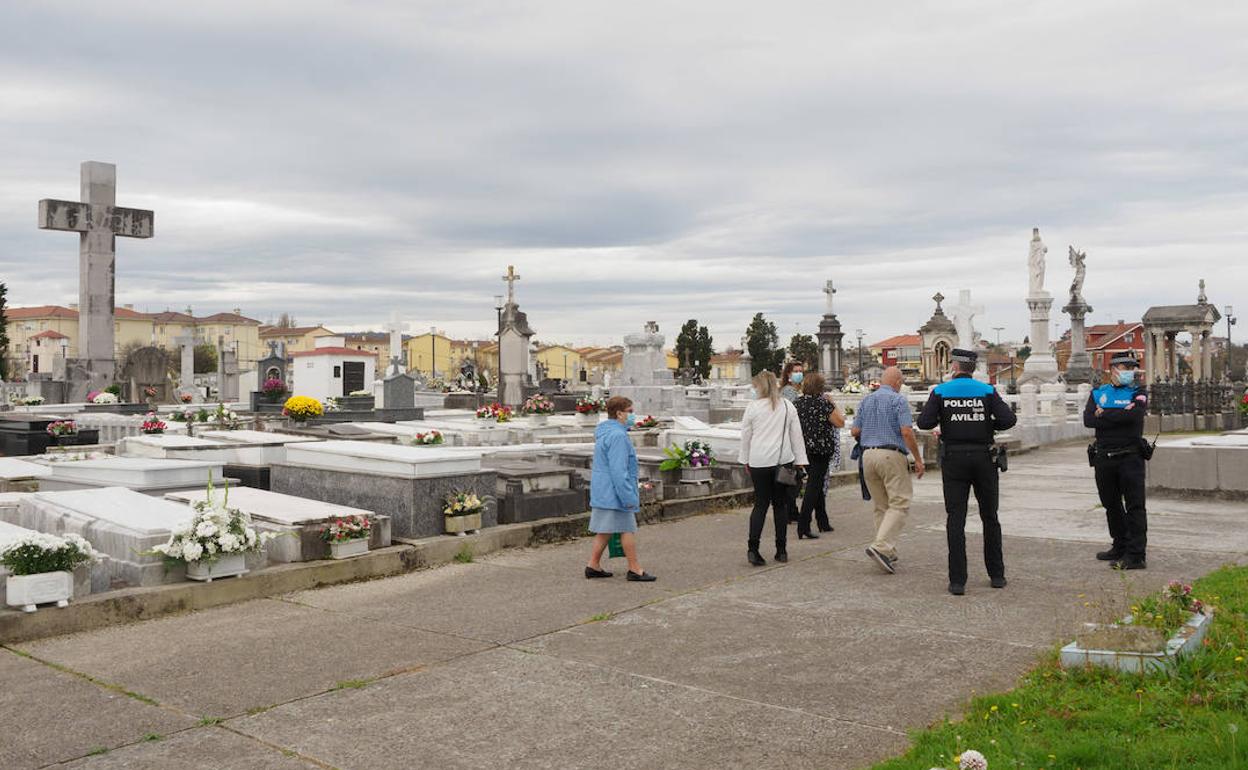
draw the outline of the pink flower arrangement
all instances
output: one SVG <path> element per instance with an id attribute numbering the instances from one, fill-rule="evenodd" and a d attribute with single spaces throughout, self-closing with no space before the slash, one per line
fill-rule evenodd
<path id="1" fill-rule="evenodd" d="M 330 543 L 337 543 L 370 537 L 371 523 L 369 517 L 352 515 L 335 519 L 324 525 L 321 530 L 321 539 Z"/>
<path id="2" fill-rule="evenodd" d="M 167 428 L 167 424 L 159 419 L 155 413 L 147 413 L 145 420 L 141 426 L 142 433 L 150 435 L 159 434 L 163 434 Z"/>
<path id="3" fill-rule="evenodd" d="M 57 420 L 52 422 L 48 425 L 46 430 L 49 435 L 55 438 L 65 437 L 77 435 L 78 431 L 76 424 L 73 420 Z"/>

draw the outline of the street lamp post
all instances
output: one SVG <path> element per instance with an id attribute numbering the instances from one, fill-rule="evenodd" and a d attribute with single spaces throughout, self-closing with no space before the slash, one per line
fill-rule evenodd
<path id="1" fill-rule="evenodd" d="M 1009 347 L 1010 363 L 1010 371 L 1011 375 L 1010 382 L 1010 392 L 1017 392 L 1015 365 L 1015 358 L 1017 354 L 1017 348 L 1013 346 Z"/>
<path id="2" fill-rule="evenodd" d="M 996 333 L 996 344 L 999 348 L 1000 344 L 1000 333 L 1005 327 L 992 327 Z"/>
<path id="3" fill-rule="evenodd" d="M 501 337 L 502 327 L 501 316 L 504 305 L 504 299 L 503 295 L 494 295 L 494 300 L 497 316 L 497 331 L 496 335 L 497 347 L 496 345 L 497 361 L 495 374 L 496 378 L 501 370 Z"/>
<path id="4" fill-rule="evenodd" d="M 1226 364 L 1226 377 L 1229 382 L 1232 378 L 1232 371 L 1231 356 L 1232 352 L 1231 331 L 1231 327 L 1237 323 L 1237 319 L 1233 314 L 1233 306 L 1227 304 L 1224 308 L 1227 325 Z"/>
<path id="5" fill-rule="evenodd" d="M 431 338 L 431 379 L 435 380 L 437 379 L 436 370 L 436 344 L 437 330 L 435 326 L 431 326 L 430 330 Z"/>
<path id="6" fill-rule="evenodd" d="M 863 341 L 864 333 L 862 329 L 856 329 L 855 333 L 858 343 L 858 379 L 860 383 L 863 379 Z"/>

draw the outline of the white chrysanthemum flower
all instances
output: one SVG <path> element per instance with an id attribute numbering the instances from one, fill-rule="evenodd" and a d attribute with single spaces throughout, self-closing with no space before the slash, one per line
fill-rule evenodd
<path id="1" fill-rule="evenodd" d="M 959 758 L 959 766 L 960 770 L 987 770 L 988 764 L 986 759 L 982 753 L 972 749 L 968 749 L 961 754 Z"/>
<path id="2" fill-rule="evenodd" d="M 203 549 L 197 542 L 190 541 L 183 544 L 182 551 L 182 558 L 187 561 L 191 562 L 199 560 L 203 554 Z"/>

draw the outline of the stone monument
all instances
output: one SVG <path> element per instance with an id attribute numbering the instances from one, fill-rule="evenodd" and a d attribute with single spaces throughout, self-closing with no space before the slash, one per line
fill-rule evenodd
<path id="1" fill-rule="evenodd" d="M 498 392 L 500 403 L 515 407 L 521 406 L 525 400 L 526 378 L 531 377 L 530 362 L 530 340 L 534 333 L 528 324 L 526 314 L 519 310 L 514 294 L 515 282 L 521 278 L 510 265 L 507 274 L 501 279 L 508 283 L 507 302 L 502 312 L 499 344 L 500 364 L 500 378 Z"/>
<path id="2" fill-rule="evenodd" d="M 953 323 L 944 313 L 941 304 L 946 297 L 938 291 L 932 298 L 936 305 L 934 312 L 927 322 L 919 330 L 921 339 L 922 371 L 923 379 L 929 383 L 942 381 L 951 369 L 951 352 L 957 345 L 957 331 Z"/>
<path id="3" fill-rule="evenodd" d="M 79 313 L 78 358 L 67 362 L 67 401 L 81 401 L 90 390 L 102 390 L 113 383 L 116 375 L 114 310 L 115 296 L 115 237 L 151 238 L 154 227 L 153 211 L 116 207 L 116 168 L 113 164 L 88 161 L 81 164 L 81 202 L 46 199 L 39 201 L 38 228 L 76 232 L 80 235 Z"/>
<path id="4" fill-rule="evenodd" d="M 387 327 L 389 334 L 389 360 L 385 373 L 386 377 L 404 373 L 406 369 L 403 359 L 403 353 L 402 332 L 405 325 L 400 321 L 399 314 L 394 312 Z"/>
<path id="5" fill-rule="evenodd" d="M 194 403 L 201 401 L 194 383 L 194 350 L 196 339 L 192 334 L 184 333 L 173 340 L 180 348 L 180 371 L 178 389 L 181 394 L 192 394 Z"/>
<path id="6" fill-rule="evenodd" d="M 1217 379 L 1219 375 L 1212 370 L 1212 338 L 1214 326 L 1223 317 L 1207 298 L 1204 279 L 1200 279 L 1197 301 L 1194 305 L 1155 306 L 1148 309 L 1143 316 L 1145 347 L 1145 382 L 1150 383 L 1174 380 L 1180 376 L 1178 335 L 1186 333 L 1191 337 L 1190 372 L 1193 381 Z"/>
<path id="7" fill-rule="evenodd" d="M 646 323 L 642 332 L 626 335 L 624 339 L 624 350 L 621 375 L 618 383 L 613 384 L 612 395 L 621 395 L 633 401 L 635 411 L 644 414 L 685 414 L 684 388 L 677 386 L 673 373 L 667 366 L 667 357 L 664 350 L 665 338 L 659 331 L 658 324 L 652 321 Z"/>
<path id="8" fill-rule="evenodd" d="M 971 305 L 971 290 L 962 288 L 959 293 L 959 303 L 954 308 L 953 322 L 957 335 L 958 347 L 967 350 L 977 350 L 977 336 L 974 328 L 973 319 L 984 314 L 984 305 Z M 980 356 L 973 377 L 979 381 L 988 381 L 986 356 Z"/>
<path id="9" fill-rule="evenodd" d="M 1087 252 L 1077 252 L 1072 245 L 1069 249 L 1069 262 L 1075 270 L 1075 275 L 1070 288 L 1070 298 L 1068 304 L 1061 310 L 1071 316 L 1071 352 L 1067 365 L 1065 379 L 1068 384 L 1090 383 L 1093 377 L 1093 371 L 1090 357 L 1086 351 L 1085 316 L 1094 309 L 1086 303 L 1082 295 L 1082 289 L 1086 272 L 1085 261 Z"/>
<path id="10" fill-rule="evenodd" d="M 838 387 L 844 384 L 842 360 L 842 346 L 843 334 L 840 323 L 833 310 L 833 298 L 836 291 L 832 281 L 828 279 L 823 290 L 827 296 L 825 312 L 818 326 L 817 336 L 820 353 L 820 368 L 830 386 Z"/>
<path id="11" fill-rule="evenodd" d="M 1045 257 L 1047 250 L 1040 237 L 1038 228 L 1034 228 L 1030 246 L 1028 260 L 1029 288 L 1026 301 L 1030 315 L 1030 330 L 1029 339 L 1031 350 L 1018 381 L 1020 385 L 1027 382 L 1050 383 L 1057 381 L 1058 373 L 1056 360 L 1050 349 L 1049 330 L 1050 312 L 1053 300 L 1050 294 L 1043 288 L 1045 273 Z"/>

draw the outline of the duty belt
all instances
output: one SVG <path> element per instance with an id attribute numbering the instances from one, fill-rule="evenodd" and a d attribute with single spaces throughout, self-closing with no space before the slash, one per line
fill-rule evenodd
<path id="1" fill-rule="evenodd" d="M 966 454 L 988 452 L 993 446 L 989 444 L 944 444 L 944 451 L 947 453 L 961 453 Z"/>
<path id="2" fill-rule="evenodd" d="M 1139 453 L 1140 451 L 1138 444 L 1134 445 L 1108 448 L 1097 445 L 1096 450 L 1098 455 L 1108 458 L 1115 458 Z"/>

